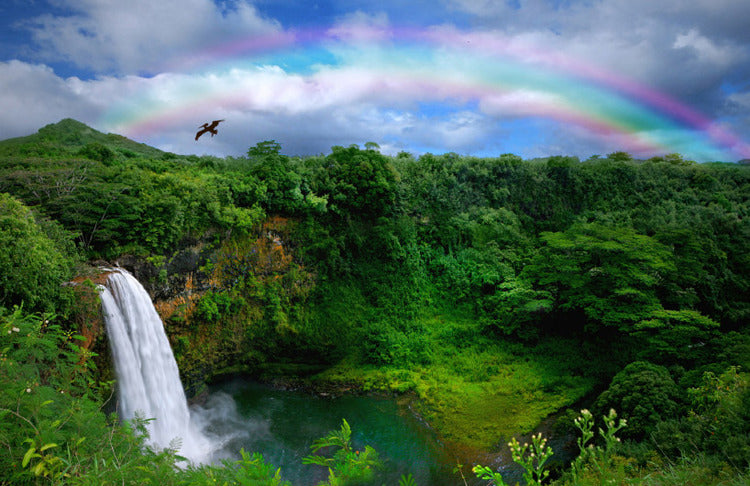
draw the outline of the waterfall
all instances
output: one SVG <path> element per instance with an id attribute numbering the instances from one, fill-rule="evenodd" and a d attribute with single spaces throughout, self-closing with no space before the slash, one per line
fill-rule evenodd
<path id="1" fill-rule="evenodd" d="M 149 295 L 136 278 L 126 271 L 118 268 L 109 275 L 106 286 L 100 288 L 103 311 L 117 378 L 119 399 L 118 403 L 120 418 L 130 420 L 137 416 L 151 420 L 147 425 L 151 445 L 157 448 L 176 447 L 179 454 L 196 463 L 205 462 L 211 451 L 210 442 L 192 421 L 185 394 L 179 376 L 179 371 L 161 320 L 154 307 Z"/>

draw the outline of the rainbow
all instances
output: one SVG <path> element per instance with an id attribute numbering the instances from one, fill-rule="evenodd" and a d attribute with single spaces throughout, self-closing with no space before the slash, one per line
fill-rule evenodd
<path id="1" fill-rule="evenodd" d="M 289 31 L 244 38 L 210 48 L 186 58 L 170 60 L 162 73 L 135 89 L 105 113 L 102 124 L 128 136 L 136 136 L 179 125 L 197 113 L 228 112 L 282 112 L 292 116 L 297 112 L 360 103 L 408 113 L 420 104 L 446 104 L 454 107 L 471 106 L 497 121 L 525 118 L 554 120 L 611 143 L 614 149 L 647 155 L 675 152 L 706 160 L 750 157 L 750 146 L 712 120 L 667 95 L 559 53 L 542 50 L 490 32 L 466 32 L 451 28 L 404 29 L 368 26 L 344 29 Z"/>

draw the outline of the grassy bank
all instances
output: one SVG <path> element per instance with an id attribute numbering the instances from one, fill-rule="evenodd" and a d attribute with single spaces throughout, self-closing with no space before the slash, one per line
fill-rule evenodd
<path id="1" fill-rule="evenodd" d="M 530 432 L 548 415 L 577 401 L 592 390 L 595 380 L 579 375 L 583 364 L 573 341 L 555 340 L 543 341 L 535 346 L 524 346 L 493 341 L 478 334 L 475 323 L 457 315 L 432 315 L 423 318 L 431 350 L 431 362 L 414 367 L 396 366 L 363 366 L 354 364 L 354 360 L 345 360 L 315 377 L 317 383 L 337 384 L 342 387 L 353 386 L 366 390 L 414 394 L 417 398 L 416 409 L 438 432 L 443 439 L 457 445 L 487 451 L 503 445 L 512 436 Z"/>

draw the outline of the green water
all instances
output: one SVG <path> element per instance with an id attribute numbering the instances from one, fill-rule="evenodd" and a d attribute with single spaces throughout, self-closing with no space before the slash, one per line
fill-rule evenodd
<path id="1" fill-rule="evenodd" d="M 385 466 L 371 484 L 397 485 L 402 474 L 412 474 L 418 485 L 443 486 L 464 484 L 460 477 L 453 473 L 456 461 L 425 424 L 406 407 L 400 405 L 393 399 L 359 396 L 322 397 L 304 392 L 278 390 L 271 387 L 247 381 L 237 379 L 212 386 L 209 402 L 205 407 L 219 412 L 223 419 L 212 421 L 212 430 L 224 440 L 223 448 L 229 456 L 242 447 L 248 452 L 261 452 L 266 461 L 281 469 L 282 477 L 296 486 L 315 485 L 327 478 L 328 471 L 319 466 L 302 464 L 302 459 L 311 453 L 310 446 L 314 440 L 341 426 L 342 419 L 346 419 L 352 429 L 352 441 L 355 448 L 360 450 L 369 445 L 377 450 Z"/>

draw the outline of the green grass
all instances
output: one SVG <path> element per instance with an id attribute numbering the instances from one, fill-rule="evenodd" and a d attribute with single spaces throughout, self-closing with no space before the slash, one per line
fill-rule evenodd
<path id="1" fill-rule="evenodd" d="M 432 315 L 421 319 L 423 326 L 413 327 L 427 329 L 431 352 L 431 363 L 418 366 L 360 366 L 351 358 L 314 377 L 316 381 L 345 385 L 356 385 L 365 390 L 401 393 L 411 392 L 417 397 L 416 408 L 444 439 L 463 447 L 490 450 L 506 442 L 512 436 L 530 432 L 548 415 L 577 401 L 594 387 L 594 380 L 574 375 L 574 367 L 581 364 L 574 342 L 556 340 L 529 347 L 490 340 L 479 333 L 475 323 L 460 316 Z"/>

